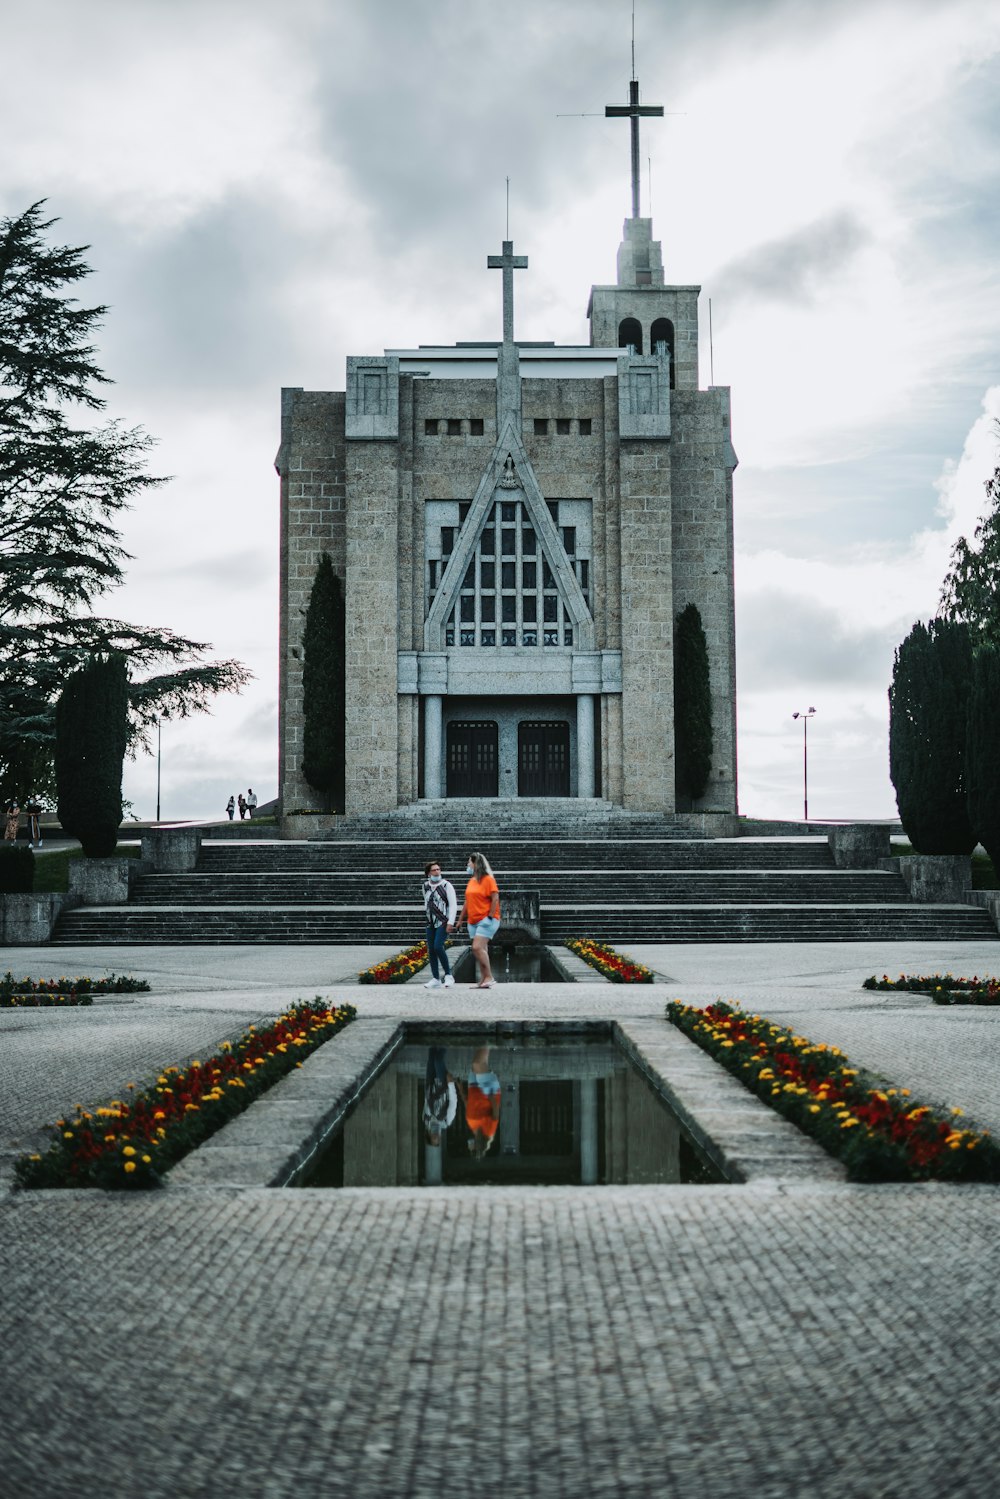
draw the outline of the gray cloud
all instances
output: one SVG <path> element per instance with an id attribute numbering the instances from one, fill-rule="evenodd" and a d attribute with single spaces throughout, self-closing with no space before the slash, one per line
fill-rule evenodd
<path id="1" fill-rule="evenodd" d="M 871 242 L 872 235 L 857 216 L 844 209 L 811 223 L 795 233 L 760 246 L 722 268 L 714 283 L 717 295 L 731 302 L 742 300 L 761 300 L 803 304 L 811 302 L 825 283 L 839 276 L 854 257 Z"/>
<path id="2" fill-rule="evenodd" d="M 780 688 L 798 691 L 806 684 L 852 685 L 869 688 L 890 684 L 894 650 L 900 638 L 892 628 L 849 631 L 834 610 L 777 591 L 753 594 L 739 603 L 737 618 L 738 675 L 741 692 Z"/>

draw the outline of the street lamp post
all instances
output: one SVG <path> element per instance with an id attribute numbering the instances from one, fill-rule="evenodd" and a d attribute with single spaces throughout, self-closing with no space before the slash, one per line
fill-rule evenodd
<path id="1" fill-rule="evenodd" d="M 815 707 L 809 707 L 805 712 L 797 711 L 792 714 L 793 720 L 801 719 L 803 726 L 803 777 L 804 799 L 804 821 L 808 823 L 808 769 L 807 746 L 807 726 L 809 718 L 817 713 Z"/>
<path id="2" fill-rule="evenodd" d="M 156 808 L 156 820 L 158 824 L 161 816 L 161 729 L 162 719 L 158 717 L 157 724 L 157 785 Z"/>

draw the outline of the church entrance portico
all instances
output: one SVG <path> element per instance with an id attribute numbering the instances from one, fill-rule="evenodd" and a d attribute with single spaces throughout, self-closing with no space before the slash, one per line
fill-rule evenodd
<path id="1" fill-rule="evenodd" d="M 586 698 L 587 711 L 580 714 L 578 697 L 498 697 L 491 699 L 460 697 L 437 699 L 433 705 L 425 697 L 424 732 L 422 738 L 422 797 L 523 799 L 592 797 L 601 794 L 594 784 L 593 749 L 585 729 L 581 738 L 580 722 L 588 725 L 593 717 L 593 698 Z M 434 718 L 440 713 L 440 730 L 435 729 Z"/>

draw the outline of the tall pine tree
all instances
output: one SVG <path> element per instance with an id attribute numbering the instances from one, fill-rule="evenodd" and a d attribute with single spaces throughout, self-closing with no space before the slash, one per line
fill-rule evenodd
<path id="1" fill-rule="evenodd" d="M 30 790 L 51 791 L 55 701 L 68 677 L 95 655 L 123 653 L 141 676 L 129 688 L 129 735 L 141 742 L 159 716 L 179 717 L 207 707 L 215 692 L 238 689 L 250 675 L 237 661 L 203 662 L 210 646 L 161 630 L 94 616 L 95 601 L 122 582 L 127 555 L 120 544 L 118 521 L 131 502 L 164 482 L 145 471 L 151 439 L 140 429 L 97 420 L 109 381 L 96 362 L 93 338 L 106 308 L 81 306 L 71 292 L 90 272 L 82 247 L 58 247 L 46 242 L 51 225 L 37 202 L 18 217 L 0 220 L 0 796 L 23 796 Z"/>
<path id="2" fill-rule="evenodd" d="M 707 642 L 699 610 L 692 602 L 680 612 L 676 622 L 674 660 L 675 781 L 677 796 L 681 801 L 691 802 L 703 796 L 710 779 L 713 753 L 712 710 Z"/>
<path id="3" fill-rule="evenodd" d="M 114 854 L 122 813 L 122 770 L 127 741 L 128 679 L 125 659 L 120 654 L 95 658 L 68 679 L 56 704 L 56 769 L 59 821 L 65 832 L 79 840 L 87 857 L 102 857 Z"/>
<path id="4" fill-rule="evenodd" d="M 902 825 L 913 847 L 922 854 L 969 854 L 977 841 L 969 820 L 966 797 L 966 727 L 972 665 L 972 651 L 968 627 L 962 622 L 934 619 L 928 625 L 918 622 L 897 649 L 890 692 L 890 772 Z"/>
<path id="5" fill-rule="evenodd" d="M 310 595 L 303 637 L 303 774 L 310 785 L 328 798 L 332 810 L 343 812 L 345 791 L 345 607 L 341 581 L 334 572 L 330 554 L 323 553 Z"/>

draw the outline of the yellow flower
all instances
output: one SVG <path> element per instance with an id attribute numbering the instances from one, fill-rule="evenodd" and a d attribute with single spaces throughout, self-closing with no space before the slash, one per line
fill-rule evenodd
<path id="1" fill-rule="evenodd" d="M 72 1131 L 64 1131 L 63 1138 L 66 1139 L 71 1139 L 74 1137 Z"/>
<path id="2" fill-rule="evenodd" d="M 809 1106 L 809 1112 L 816 1113 L 820 1112 L 820 1105 L 814 1104 Z"/>
<path id="3" fill-rule="evenodd" d="M 136 1163 L 130 1160 L 125 1162 L 124 1169 L 126 1173 L 134 1172 L 136 1168 Z"/>
<path id="4" fill-rule="evenodd" d="M 142 1159 L 143 1163 L 150 1164 L 151 1162 L 151 1157 L 148 1155 L 143 1155 Z"/>
<path id="5" fill-rule="evenodd" d="M 124 1147 L 123 1154 L 127 1157 L 133 1156 L 137 1153 L 134 1147 L 130 1145 Z"/>

